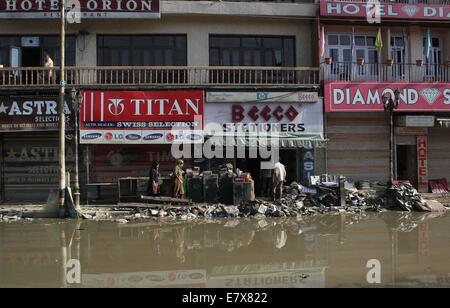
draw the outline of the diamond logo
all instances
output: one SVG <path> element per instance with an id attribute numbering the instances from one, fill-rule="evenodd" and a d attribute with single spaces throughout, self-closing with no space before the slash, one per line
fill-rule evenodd
<path id="1" fill-rule="evenodd" d="M 441 94 L 439 90 L 432 88 L 427 88 L 423 90 L 422 90 L 420 94 L 426 100 L 430 106 L 433 105 L 436 100 Z"/>
<path id="2" fill-rule="evenodd" d="M 412 5 L 406 5 L 402 7 L 402 9 L 409 17 L 413 17 L 419 10 L 420 9 L 416 6 Z"/>

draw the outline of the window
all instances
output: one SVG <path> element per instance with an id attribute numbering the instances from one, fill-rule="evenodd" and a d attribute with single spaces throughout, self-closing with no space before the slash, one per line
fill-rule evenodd
<path id="1" fill-rule="evenodd" d="M 187 41 L 185 35 L 154 35 L 152 36 L 98 36 L 98 65 L 101 66 L 187 66 Z"/>
<path id="2" fill-rule="evenodd" d="M 60 52 L 60 40 L 59 36 L 40 36 L 39 39 L 40 44 L 37 48 L 41 50 L 36 54 L 42 54 L 43 51 L 47 51 L 50 55 L 54 62 L 54 66 L 59 66 L 61 61 Z M 0 64 L 4 66 L 10 66 L 10 47 L 21 47 L 21 37 L 11 37 L 0 37 Z M 74 36 L 66 36 L 66 66 L 75 66 L 76 60 L 76 40 Z M 42 62 L 42 59 L 34 59 L 33 62 Z M 23 49 L 28 47 L 22 47 Z"/>
<path id="3" fill-rule="evenodd" d="M 291 67 L 295 66 L 295 42 L 293 37 L 262 37 L 258 36 L 253 37 L 249 36 L 242 37 L 230 36 L 219 36 L 215 35 L 210 37 L 210 48 L 209 53 L 211 66 L 268 66 Z"/>

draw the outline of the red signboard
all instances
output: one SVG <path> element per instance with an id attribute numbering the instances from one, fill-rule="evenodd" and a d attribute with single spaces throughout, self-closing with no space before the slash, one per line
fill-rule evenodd
<path id="1" fill-rule="evenodd" d="M 428 164 L 427 166 L 428 160 L 428 140 L 427 136 L 417 136 L 417 150 L 418 172 L 418 192 L 428 192 Z"/>
<path id="2" fill-rule="evenodd" d="M 375 10 L 377 11 L 381 19 L 400 19 L 404 20 L 407 19 L 435 21 L 450 21 L 450 5 L 428 4 L 423 4 L 419 3 L 411 4 L 387 2 L 380 3 L 377 10 L 375 9 L 374 2 L 362 1 L 344 1 L 322 0 L 320 4 L 320 15 L 324 17 L 334 17 L 349 18 L 349 17 L 373 19 Z"/>
<path id="3" fill-rule="evenodd" d="M 400 94 L 400 105 L 397 111 L 420 112 L 450 112 L 450 84 L 446 83 L 399 83 L 349 82 L 325 82 L 325 108 L 326 112 L 384 112 L 381 96 L 385 93 L 392 96 L 395 90 L 399 88 Z"/>
<path id="4" fill-rule="evenodd" d="M 136 19 L 149 19 L 160 18 L 160 0 L 66 0 L 66 3 L 68 16 L 76 16 L 81 18 L 96 19 L 111 19 L 115 18 Z M 58 18 L 61 7 L 62 0 L 2 0 L 0 3 L 0 19 L 15 19 Z"/>
<path id="5" fill-rule="evenodd" d="M 115 92 L 85 91 L 83 95 L 83 102 L 80 113 L 80 133 L 81 143 L 118 143 L 139 144 L 143 143 L 164 144 L 170 144 L 174 142 L 201 142 L 203 138 L 202 134 L 203 130 L 204 98 L 202 91 L 140 92 Z"/>

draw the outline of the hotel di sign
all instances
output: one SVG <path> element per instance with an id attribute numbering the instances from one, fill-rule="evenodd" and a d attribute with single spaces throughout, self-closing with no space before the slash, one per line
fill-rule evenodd
<path id="1" fill-rule="evenodd" d="M 81 18 L 92 19 L 156 19 L 160 18 L 160 0 L 66 0 L 67 10 L 68 14 L 73 13 L 77 14 L 79 12 Z M 2 0 L 0 3 L 0 19 L 45 19 L 60 18 L 60 13 L 62 0 Z"/>

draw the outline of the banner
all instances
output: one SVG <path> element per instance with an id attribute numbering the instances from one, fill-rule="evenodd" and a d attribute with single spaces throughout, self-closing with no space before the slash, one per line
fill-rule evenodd
<path id="1" fill-rule="evenodd" d="M 396 89 L 400 90 L 400 97 L 399 112 L 450 112 L 450 84 L 446 83 L 384 83 L 366 82 L 362 83 L 354 82 L 325 82 L 325 108 L 326 112 L 384 112 L 382 97 L 385 92 L 388 97 L 393 96 Z"/>
<path id="2" fill-rule="evenodd" d="M 388 3 L 379 3 L 379 13 L 381 20 L 385 19 L 418 20 L 441 21 L 450 21 L 450 6 L 447 4 L 424 4 L 418 3 L 414 4 L 396 3 Z M 350 1 L 338 1 L 326 0 L 320 2 L 320 14 L 322 17 L 345 18 L 349 18 L 353 17 L 360 18 L 375 18 L 375 6 L 365 1 L 358 2 Z"/>
<path id="3" fill-rule="evenodd" d="M 266 132 L 270 134 L 272 132 L 291 133 L 295 134 L 300 133 L 323 133 L 323 117 L 322 104 L 318 102 L 310 104 L 270 102 L 270 103 L 257 102 L 255 103 L 208 103 L 206 106 L 205 119 L 207 124 L 217 124 L 223 126 L 225 132 Z"/>
<path id="4" fill-rule="evenodd" d="M 59 127 L 59 117 L 58 112 L 59 98 L 6 98 L 0 98 L 0 132 L 31 131 L 56 131 Z M 66 122 L 69 126 L 68 129 L 73 128 L 73 111 L 71 103 L 66 99 L 65 108 Z"/>
<path id="5" fill-rule="evenodd" d="M 67 14 L 70 18 L 70 16 L 88 19 L 160 19 L 160 0 L 66 0 Z M 0 19 L 45 19 L 60 18 L 61 4 L 63 0 L 2 0 L 0 3 Z"/>
<path id="6" fill-rule="evenodd" d="M 204 94 L 200 91 L 142 92 L 115 92 L 85 91 L 83 95 L 83 102 L 80 113 L 80 142 L 86 144 L 171 144 L 176 142 L 181 143 L 203 143 L 203 130 Z"/>

